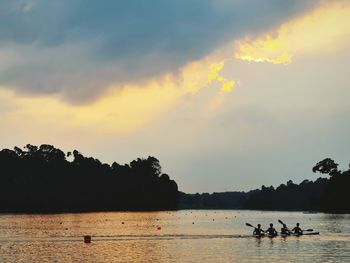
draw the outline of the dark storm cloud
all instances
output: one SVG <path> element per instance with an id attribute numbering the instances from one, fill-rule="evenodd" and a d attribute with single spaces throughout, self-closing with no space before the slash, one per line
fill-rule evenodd
<path id="1" fill-rule="evenodd" d="M 275 25 L 285 19 L 309 8 L 318 1 L 242 0 L 137 0 L 121 1 L 107 0 L 103 1 L 81 0 L 21 0 L 2 0 L 0 4 L 0 57 L 7 58 L 0 63 L 0 85 L 7 85 L 19 91 L 29 93 L 62 93 L 67 100 L 75 101 L 95 98 L 107 86 L 112 83 L 122 84 L 128 82 L 134 82 L 170 71 L 175 71 L 182 65 L 189 61 L 198 59 L 222 44 L 248 32 L 259 32 Z"/>

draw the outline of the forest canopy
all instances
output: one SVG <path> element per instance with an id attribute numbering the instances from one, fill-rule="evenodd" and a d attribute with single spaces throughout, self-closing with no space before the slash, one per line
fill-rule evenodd
<path id="1" fill-rule="evenodd" d="M 115 162 L 110 165 L 102 162 L 92 157 L 87 157 L 76 150 L 66 153 L 51 145 L 45 144 L 38 146 L 28 144 L 22 148 L 16 147 L 12 150 L 4 149 L 0 151 L 0 212 L 20 212 L 37 213 L 94 211 L 147 210 L 202 209 L 247 209 L 270 210 L 308 210 L 338 213 L 350 213 L 350 170 L 340 171 L 336 162 L 329 158 L 320 161 L 312 168 L 313 172 L 329 175 L 328 178 L 319 178 L 315 181 L 305 180 L 297 184 L 290 180 L 286 184 L 282 184 L 277 187 L 269 186 L 247 192 L 235 192 L 192 194 L 179 192 L 176 182 L 163 173 L 159 160 L 151 155 L 147 158 L 138 158 L 127 164 L 122 165 Z"/>
<path id="2" fill-rule="evenodd" d="M 180 208 L 197 209 L 243 209 L 266 210 L 310 211 L 318 211 L 334 213 L 350 213 L 350 169 L 345 171 L 339 171 L 337 162 L 329 158 L 326 158 L 315 165 L 312 169 L 313 173 L 320 172 L 318 173 L 329 175 L 329 178 L 321 177 L 314 180 L 303 180 L 301 183 L 297 184 L 290 180 L 283 184 L 281 184 L 277 187 L 263 185 L 260 189 L 253 190 L 248 192 L 235 192 L 192 194 L 187 194 L 181 193 L 180 198 Z"/>
<path id="3" fill-rule="evenodd" d="M 122 165 L 115 162 L 111 165 L 101 162 L 97 159 L 90 157 L 86 157 L 76 150 L 66 153 L 51 145 L 45 144 L 38 146 L 29 144 L 22 148 L 16 147 L 12 150 L 4 149 L 0 151 L 0 212 L 44 212 L 77 211 L 126 210 L 163 210 L 176 209 L 178 201 L 178 188 L 176 182 L 170 179 L 168 175 L 162 172 L 158 158 L 150 156 L 144 159 L 139 158 L 127 164 Z"/>

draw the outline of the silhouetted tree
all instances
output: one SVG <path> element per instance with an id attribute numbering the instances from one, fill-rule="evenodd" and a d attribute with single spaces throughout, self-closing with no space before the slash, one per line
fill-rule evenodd
<path id="1" fill-rule="evenodd" d="M 179 207 L 183 209 L 243 209 L 248 194 L 244 192 L 225 192 L 221 193 L 211 193 L 213 194 L 206 193 L 198 194 L 200 193 L 194 194 L 190 194 L 180 193 L 180 200 Z"/>
<path id="2" fill-rule="evenodd" d="M 275 210 L 317 210 L 319 202 L 319 197 L 324 190 L 328 180 L 327 179 L 319 178 L 314 182 L 305 180 L 299 184 L 295 184 L 292 180 L 287 181 L 287 183 L 279 185 L 276 189 L 272 186 L 268 187 L 262 186 L 261 190 L 255 190 L 248 193 L 244 207 L 250 209 Z"/>
<path id="3" fill-rule="evenodd" d="M 333 159 L 327 158 L 319 162 L 313 167 L 312 171 L 315 172 L 319 172 L 325 174 L 329 174 L 330 176 L 334 176 L 339 174 L 340 173 L 337 168 L 338 166 L 339 165 L 332 160 Z"/>
<path id="4" fill-rule="evenodd" d="M 330 175 L 329 183 L 328 184 L 320 199 L 320 206 L 321 210 L 328 212 L 343 213 L 350 213 L 350 193 L 349 189 L 350 183 L 350 169 L 346 171 L 338 171 L 338 164 L 331 159 L 327 158 L 316 164 L 313 168 L 313 172 L 318 172 Z"/>
<path id="5" fill-rule="evenodd" d="M 51 145 L 45 144 L 38 146 L 28 144 L 22 149 L 16 146 L 14 150 L 4 149 L 0 151 L 0 211 L 43 212 L 66 211 L 128 210 L 153 210 L 176 209 L 178 201 L 178 193 L 177 184 L 166 175 L 161 173 L 161 167 L 158 159 L 150 156 L 146 159 L 139 158 L 129 164 L 121 165 L 115 162 L 111 166 L 100 162 L 98 159 L 83 156 L 79 151 L 75 150 L 66 154 L 59 149 Z M 74 160 L 68 161 L 66 157 L 72 156 Z"/>
<path id="6" fill-rule="evenodd" d="M 319 172 L 323 174 L 328 174 L 331 178 L 319 178 L 314 182 L 307 180 L 302 181 L 299 185 L 293 183 L 290 179 L 286 184 L 282 184 L 275 189 L 275 190 L 271 187 L 262 186 L 261 190 L 255 190 L 248 194 L 244 207 L 251 209 L 285 210 L 317 210 L 327 212 L 342 213 L 346 213 L 350 212 L 350 193 L 349 189 L 350 183 L 350 170 L 342 172 L 338 170 L 338 164 L 328 157 L 315 165 L 312 169 L 313 172 Z"/>

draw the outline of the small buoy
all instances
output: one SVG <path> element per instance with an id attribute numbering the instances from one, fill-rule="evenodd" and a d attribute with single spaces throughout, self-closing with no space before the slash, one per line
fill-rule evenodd
<path id="1" fill-rule="evenodd" d="M 85 235 L 84 238 L 84 243 L 91 243 L 91 236 L 89 235 Z"/>

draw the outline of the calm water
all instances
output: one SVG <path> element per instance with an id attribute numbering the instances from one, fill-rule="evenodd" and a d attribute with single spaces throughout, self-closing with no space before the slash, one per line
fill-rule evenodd
<path id="1" fill-rule="evenodd" d="M 42 215 L 0 215 L 0 262 L 238 262 L 254 262 L 258 261 L 273 262 L 350 262 L 350 215 L 308 214 L 296 212 L 224 211 L 190 211 L 186 210 L 174 212 L 124 212 Z M 266 226 L 270 221 L 280 228 L 277 219 L 281 219 L 291 225 L 299 221 L 304 228 L 313 228 L 322 234 L 318 236 L 308 236 L 283 238 L 279 237 L 272 239 L 266 238 L 258 239 L 246 236 L 252 231 L 243 224 L 247 222 L 254 224 L 260 223 Z M 92 235 L 92 243 L 86 245 L 83 241 L 83 235 Z"/>

